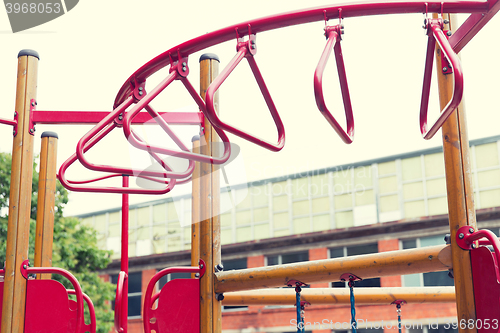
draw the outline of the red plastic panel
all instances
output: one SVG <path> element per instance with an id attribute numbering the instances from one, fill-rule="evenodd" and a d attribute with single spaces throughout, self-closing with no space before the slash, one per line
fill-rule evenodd
<path id="1" fill-rule="evenodd" d="M 2 282 L 4 281 L 0 282 L 0 323 L 1 321 L 2 315 L 3 299 L 3 290 L 4 282 Z"/>
<path id="2" fill-rule="evenodd" d="M 499 268 L 494 255 L 487 247 L 482 246 L 471 250 L 471 259 L 476 310 L 476 322 L 471 324 L 478 329 L 478 333 L 498 333 L 500 330 L 500 297 Z M 465 325 L 470 323 L 460 322 L 459 324 Z"/>
<path id="3" fill-rule="evenodd" d="M 62 333 L 75 332 L 76 316 L 76 310 L 70 309 L 70 303 L 66 289 L 62 284 L 54 280 L 29 280 L 27 284 L 27 298 L 26 305 L 25 332 L 50 333 Z"/>
<path id="4" fill-rule="evenodd" d="M 156 319 L 155 324 L 151 323 L 151 329 L 159 333 L 167 332 L 171 333 L 199 332 L 200 326 L 200 305 L 199 300 L 200 294 L 199 279 L 176 279 L 167 283 L 160 292 L 157 309 L 151 311 L 150 323 Z"/>

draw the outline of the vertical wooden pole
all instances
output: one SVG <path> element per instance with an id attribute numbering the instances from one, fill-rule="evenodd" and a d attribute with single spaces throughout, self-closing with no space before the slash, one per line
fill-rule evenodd
<path id="1" fill-rule="evenodd" d="M 11 185 L 10 189 L 6 257 L 1 328 L 1 333 L 17 333 L 24 332 L 25 303 L 26 291 L 26 281 L 21 274 L 20 268 L 23 261 L 28 259 L 29 235 L 31 204 L 31 196 L 32 186 L 34 129 L 29 126 L 31 100 L 36 99 L 37 73 L 39 57 L 35 51 L 29 50 L 21 50 L 18 55 L 18 63 L 16 101 L 15 111 L 17 115 L 17 133 L 13 139 Z"/>
<path id="2" fill-rule="evenodd" d="M 192 175 L 192 219 L 191 252 L 191 266 L 198 266 L 199 261 L 200 257 L 200 163 L 195 161 L 195 168 Z M 198 135 L 192 138 L 193 148 L 193 153 L 200 154 L 200 138 Z M 195 277 L 193 272 L 192 277 L 193 279 Z"/>
<path id="3" fill-rule="evenodd" d="M 123 329 L 122 333 L 127 333 L 128 329 L 128 288 L 129 258 L 128 251 L 129 237 L 129 194 L 123 192 L 122 197 L 122 214 L 121 247 L 121 271 L 125 272 L 125 277 L 123 285 L 123 290 L 121 308 L 121 315 L 120 313 L 121 320 L 120 324 L 122 329 Z M 129 186 L 129 175 L 122 175 L 122 186 L 125 188 Z"/>
<path id="4" fill-rule="evenodd" d="M 220 302 L 216 300 L 214 290 L 214 266 L 220 262 L 220 225 L 218 217 L 220 200 L 219 199 L 219 186 L 217 172 L 217 168 L 210 164 L 202 163 L 200 169 L 200 253 L 200 258 L 204 260 L 207 265 L 205 274 L 201 282 L 201 299 L 200 303 L 201 327 L 201 332 L 205 333 L 220 332 L 221 324 L 221 306 Z M 205 54 L 200 57 L 200 94 L 204 100 L 209 85 L 218 74 L 219 58 L 213 54 Z M 200 141 L 200 153 L 207 155 L 212 155 L 215 153 L 212 148 L 217 136 L 212 128 L 211 124 L 205 119 L 204 127 Z M 218 94 L 215 97 L 215 105 L 217 111 L 218 109 Z"/>
<path id="5" fill-rule="evenodd" d="M 37 214 L 36 227 L 34 267 L 52 267 L 53 236 L 55 209 L 56 178 L 57 148 L 58 137 L 56 133 L 52 132 L 44 132 L 41 136 L 42 140 L 40 158 L 40 165 L 38 189 Z M 51 279 L 51 274 L 39 274 L 36 279 Z"/>
<path id="6" fill-rule="evenodd" d="M 471 320 L 476 320 L 474 293 L 473 287 L 471 265 L 469 251 L 462 250 L 455 241 L 456 233 L 459 228 L 467 225 L 477 230 L 474 202 L 474 196 L 471 175 L 470 157 L 465 115 L 464 100 L 444 124 L 442 128 L 443 145 L 445 162 L 449 219 L 450 229 L 454 279 L 456 295 L 458 322 Z M 439 96 L 441 108 L 445 106 L 452 96 L 453 86 L 453 76 L 442 74 L 441 57 L 441 51 L 437 45 L 436 54 L 436 61 L 439 91 Z M 449 29 L 451 32 L 458 27 L 455 15 L 446 15 L 450 18 Z M 459 326 L 460 333 L 468 332 L 473 333 L 477 332 L 476 327 L 463 329 Z"/>

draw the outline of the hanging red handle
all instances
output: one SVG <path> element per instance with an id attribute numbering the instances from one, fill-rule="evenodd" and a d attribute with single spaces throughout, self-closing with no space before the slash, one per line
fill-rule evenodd
<path id="1" fill-rule="evenodd" d="M 124 332 L 124 329 L 122 325 L 122 307 L 124 286 L 125 280 L 129 278 L 128 277 L 126 273 L 124 271 L 120 271 L 118 278 L 117 285 L 115 302 L 114 317 L 114 325 L 116 332 L 120 333 Z"/>
<path id="2" fill-rule="evenodd" d="M 266 85 L 254 58 L 256 51 L 255 35 L 250 35 L 249 40 L 245 42 L 240 38 L 237 45 L 237 53 L 227 66 L 215 79 L 208 88 L 206 94 L 206 116 L 215 128 L 219 128 L 272 151 L 279 151 L 283 148 L 285 141 L 285 133 L 283 124 Z M 275 144 L 267 142 L 221 121 L 216 112 L 214 102 L 215 93 L 236 67 L 240 63 L 243 58 L 246 58 L 268 107 L 277 129 L 278 135 L 278 140 Z"/>
<path id="3" fill-rule="evenodd" d="M 448 118 L 459 105 L 462 99 L 463 93 L 463 74 L 460 61 L 442 30 L 443 23 L 442 19 L 427 19 L 427 26 L 429 38 L 428 41 L 422 94 L 420 112 L 420 130 L 425 140 L 431 139 L 441 127 Z M 429 129 L 427 119 L 429 99 L 435 44 L 436 41 L 439 45 L 442 52 L 448 60 L 453 71 L 454 83 L 453 94 L 450 100 L 441 112 L 437 119 Z"/>
<path id="4" fill-rule="evenodd" d="M 354 122 L 352 108 L 344 63 L 340 43 L 341 39 L 340 37 L 342 30 L 341 25 L 330 26 L 325 28 L 325 34 L 327 37 L 327 43 L 315 71 L 314 78 L 314 91 L 317 106 L 329 123 L 345 143 L 349 144 L 353 142 L 354 130 Z M 346 130 L 344 130 L 331 113 L 327 107 L 324 99 L 322 79 L 325 68 L 331 54 L 333 48 L 334 51 L 341 90 L 345 113 L 346 119 Z"/>
<path id="5" fill-rule="evenodd" d="M 182 58 L 178 61 L 175 61 L 170 68 L 170 72 L 166 79 L 145 96 L 129 111 L 125 115 L 123 122 L 123 128 L 125 136 L 134 147 L 150 152 L 171 155 L 176 157 L 189 159 L 194 168 L 194 161 L 205 163 L 218 164 L 223 164 L 229 159 L 231 152 L 231 146 L 228 138 L 224 132 L 216 128 L 215 129 L 224 144 L 224 151 L 222 157 L 215 157 L 192 153 L 175 134 L 170 128 L 168 124 L 149 104 L 156 96 L 175 80 L 180 80 L 184 85 L 199 107 L 202 112 L 206 114 L 206 108 L 204 102 L 191 84 L 187 78 L 189 71 L 187 64 L 187 58 Z M 140 140 L 137 134 L 131 130 L 132 119 L 144 108 L 160 126 L 174 141 L 181 149 L 181 151 L 173 150 L 146 144 Z"/>

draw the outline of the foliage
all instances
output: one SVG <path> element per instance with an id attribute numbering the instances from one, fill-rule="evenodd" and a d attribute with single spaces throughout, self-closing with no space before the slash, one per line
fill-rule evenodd
<path id="1" fill-rule="evenodd" d="M 114 285 L 103 281 L 95 271 L 105 268 L 110 262 L 111 252 L 98 249 L 97 244 L 97 236 L 95 230 L 84 225 L 76 218 L 70 217 L 63 217 L 63 209 L 68 200 L 68 193 L 58 181 L 56 188 L 54 230 L 53 255 L 52 261 L 54 267 L 59 267 L 70 271 L 79 281 L 83 291 L 92 299 L 96 312 L 96 319 L 99 333 L 107 333 L 111 330 L 113 319 L 113 314 L 111 310 L 111 301 L 114 297 Z M 4 263 L 5 259 L 8 217 L 8 201 L 10 189 L 10 172 L 11 158 L 10 154 L 0 153 L 0 263 Z M 29 248 L 30 262 L 34 262 L 34 243 L 36 227 L 35 223 L 38 191 L 38 174 L 35 163 L 33 172 L 32 203 L 30 229 L 30 244 Z M 58 280 L 68 288 L 73 289 L 70 283 L 64 278 L 54 275 L 54 279 Z"/>

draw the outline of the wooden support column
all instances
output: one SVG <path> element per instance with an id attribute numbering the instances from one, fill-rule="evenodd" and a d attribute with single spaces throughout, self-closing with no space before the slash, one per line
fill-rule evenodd
<path id="1" fill-rule="evenodd" d="M 17 85 L 15 110 L 17 119 L 17 132 L 13 141 L 11 183 L 10 190 L 6 256 L 2 314 L 1 333 L 17 333 L 24 332 L 25 303 L 26 293 L 26 281 L 21 274 L 20 268 L 23 261 L 28 259 L 29 235 L 31 204 L 32 178 L 33 170 L 33 156 L 34 128 L 30 127 L 30 115 L 31 99 L 36 100 L 37 73 L 39 57 L 36 51 L 29 50 L 21 50 L 18 55 Z"/>
<path id="2" fill-rule="evenodd" d="M 191 229 L 192 227 L 191 242 L 191 266 L 198 266 L 200 255 L 200 187 L 200 162 L 195 162 L 195 167 L 192 176 L 192 213 L 191 211 L 192 218 L 192 222 Z M 200 138 L 198 135 L 192 138 L 193 149 L 193 153 L 198 154 L 200 153 Z M 193 273 L 191 278 L 195 278 L 195 274 Z"/>
<path id="3" fill-rule="evenodd" d="M 34 267 L 52 267 L 53 231 L 54 227 L 55 205 L 57 155 L 57 147 L 58 137 L 56 133 L 52 132 L 44 132 L 41 136 L 42 140 L 40 158 L 40 166 L 38 188 L 37 214 L 36 227 L 35 248 Z M 39 274 L 36 279 L 51 279 L 51 274 Z"/>
<path id="4" fill-rule="evenodd" d="M 456 243 L 456 231 L 463 226 L 469 226 L 477 230 L 474 202 L 474 196 L 471 175 L 471 167 L 464 104 L 463 100 L 457 109 L 444 124 L 442 128 L 443 145 L 445 164 L 449 219 L 451 238 L 452 257 L 457 309 L 458 321 L 463 320 L 476 319 L 474 293 L 473 287 L 471 265 L 469 251 L 462 250 Z M 442 110 L 451 98 L 453 89 L 453 76 L 442 74 L 441 65 L 441 51 L 437 45 L 436 54 L 436 60 L 440 105 Z M 449 30 L 454 31 L 458 26 L 455 15 L 444 15 L 450 19 Z M 460 333 L 466 332 L 470 333 L 477 332 L 477 328 L 463 329 L 459 326 Z"/>
<path id="5" fill-rule="evenodd" d="M 219 187 L 218 167 L 207 163 L 202 163 L 200 169 L 200 254 L 200 258 L 204 260 L 206 264 L 206 272 L 201 281 L 201 307 L 200 311 L 201 319 L 201 333 L 217 333 L 221 331 L 221 303 L 216 298 L 214 290 L 214 267 L 221 262 L 220 245 L 220 232 L 219 209 L 220 200 Z M 213 54 L 205 54 L 200 57 L 200 95 L 204 99 L 209 85 L 218 74 L 219 58 Z M 218 137 L 211 125 L 209 121 L 205 118 L 203 131 L 200 140 L 200 150 L 202 154 L 214 156 L 218 154 L 215 142 L 217 142 Z M 215 94 L 215 107 L 218 111 L 218 93 Z"/>

